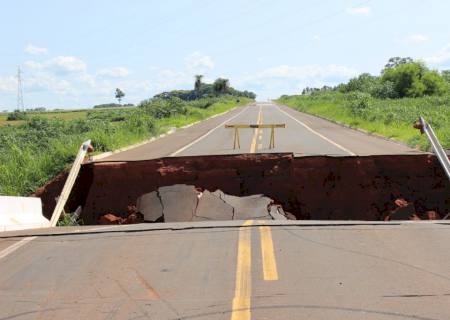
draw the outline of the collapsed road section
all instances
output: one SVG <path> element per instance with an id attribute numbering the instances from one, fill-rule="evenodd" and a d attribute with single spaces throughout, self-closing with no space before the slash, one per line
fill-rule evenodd
<path id="1" fill-rule="evenodd" d="M 119 216 L 113 213 L 108 213 L 99 217 L 98 224 L 128 224 L 142 222 L 178 222 L 201 221 L 258 220 L 277 220 L 296 219 L 291 214 L 285 213 L 279 205 L 274 205 L 272 199 L 259 195 L 255 195 L 240 197 L 228 195 L 219 190 L 212 192 L 207 190 L 201 191 L 190 185 L 177 184 L 172 186 L 161 187 L 156 191 L 145 194 L 138 198 L 136 206 L 132 205 L 127 207 L 127 217 Z"/>
<path id="2" fill-rule="evenodd" d="M 450 211 L 450 184 L 435 156 L 429 154 L 346 157 L 314 156 L 297 158 L 288 153 L 278 154 L 250 154 L 211 156 L 169 157 L 151 160 L 122 162 L 93 162 L 83 164 L 66 206 L 66 212 L 72 212 L 81 207 L 81 218 L 85 224 L 97 224 L 102 216 L 109 214 L 126 219 L 146 194 L 156 193 L 160 194 L 164 187 L 182 184 L 206 194 L 217 192 L 238 197 L 261 195 L 270 198 L 270 204 L 278 205 L 297 219 L 328 220 L 372 220 L 439 219 L 445 217 Z M 68 173 L 62 173 L 36 192 L 43 202 L 44 215 L 50 216 L 55 205 L 55 199 L 61 191 Z M 184 221 L 194 218 L 195 213 L 186 214 L 184 206 L 174 206 L 178 209 L 171 213 L 171 220 Z M 175 195 L 171 200 L 175 202 L 180 198 Z M 149 221 L 164 221 L 158 217 Z M 138 218 L 134 222 L 143 220 Z"/>

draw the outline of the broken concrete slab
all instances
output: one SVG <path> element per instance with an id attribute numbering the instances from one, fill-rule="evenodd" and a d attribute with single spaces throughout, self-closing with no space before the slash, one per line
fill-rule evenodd
<path id="1" fill-rule="evenodd" d="M 286 216 L 285 216 L 279 212 L 279 208 L 281 208 L 281 206 L 277 205 L 271 205 L 269 210 L 270 216 L 273 220 L 287 220 Z"/>
<path id="2" fill-rule="evenodd" d="M 262 195 L 253 195 L 244 197 L 240 197 L 229 195 L 224 193 L 220 190 L 216 190 L 213 194 L 220 197 L 224 201 L 234 208 L 234 213 L 233 220 L 246 220 L 250 219 L 263 218 L 269 216 L 268 206 L 274 201 L 269 198 Z"/>
<path id="3" fill-rule="evenodd" d="M 165 222 L 183 222 L 192 221 L 197 206 L 198 198 L 198 192 L 193 185 L 176 184 L 171 186 L 161 187 L 158 189 L 158 193 L 161 200 Z"/>
<path id="4" fill-rule="evenodd" d="M 195 214 L 196 218 L 197 217 L 205 218 L 209 220 L 233 220 L 233 216 L 234 208 L 228 204 L 215 194 L 212 193 L 207 190 L 205 190 L 199 199 Z"/>
<path id="5" fill-rule="evenodd" d="M 144 221 L 155 222 L 163 217 L 163 209 L 162 204 L 157 192 L 154 191 L 149 193 L 145 194 L 138 198 L 136 203 L 137 211 L 143 214 L 144 218 Z"/>

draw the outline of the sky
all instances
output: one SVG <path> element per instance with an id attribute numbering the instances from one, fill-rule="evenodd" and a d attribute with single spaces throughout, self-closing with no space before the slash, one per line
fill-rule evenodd
<path id="1" fill-rule="evenodd" d="M 17 68 L 21 68 L 25 108 L 86 108 L 98 104 L 114 102 L 114 90 L 118 87 L 126 93 L 123 103 L 137 103 L 163 91 L 193 88 L 194 74 L 203 74 L 206 82 L 211 82 L 218 77 L 228 78 L 232 86 L 241 90 L 251 90 L 257 94 L 257 100 L 276 98 L 283 94 L 298 94 L 305 86 L 314 87 L 339 84 L 363 72 L 378 74 L 391 56 L 406 56 L 424 60 L 430 68 L 441 70 L 450 69 L 450 0 L 323 0 L 319 1 L 287 0 L 270 1 L 266 0 L 169 0 L 165 1 L 143 0 L 61 0 L 57 1 L 43 0 L 0 0 L 0 40 L 0 110 L 12 110 L 17 108 Z"/>

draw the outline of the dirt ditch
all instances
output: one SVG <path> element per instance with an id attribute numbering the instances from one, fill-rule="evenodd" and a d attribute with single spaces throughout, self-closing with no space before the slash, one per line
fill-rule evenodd
<path id="1" fill-rule="evenodd" d="M 435 157 L 430 155 L 394 155 L 346 157 L 313 156 L 296 158 L 291 154 L 251 154 L 210 156 L 170 157 L 144 161 L 87 163 L 83 165 L 76 183 L 66 207 L 66 211 L 74 211 L 79 205 L 83 206 L 82 217 L 85 223 L 96 224 L 102 215 L 111 214 L 124 218 L 128 216 L 127 208 L 135 206 L 138 198 L 144 194 L 155 191 L 161 187 L 182 184 L 193 186 L 198 190 L 220 190 L 229 195 L 244 196 L 259 194 L 269 197 L 286 211 L 293 214 L 298 219 L 327 220 L 392 220 L 415 219 L 438 219 L 450 212 L 450 184 Z M 42 198 L 45 216 L 49 217 L 55 205 L 55 198 L 59 195 L 68 173 L 63 173 L 37 191 L 35 195 Z"/>

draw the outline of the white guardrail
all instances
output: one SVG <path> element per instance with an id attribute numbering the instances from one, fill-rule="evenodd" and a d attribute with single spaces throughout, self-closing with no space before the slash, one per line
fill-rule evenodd
<path id="1" fill-rule="evenodd" d="M 450 162 L 447 155 L 445 151 L 442 147 L 433 130 L 430 124 L 428 124 L 424 118 L 420 117 L 419 119 L 420 123 L 419 129 L 420 129 L 422 133 L 425 133 L 432 146 L 433 150 L 436 155 L 446 174 L 449 180 L 450 180 Z"/>

